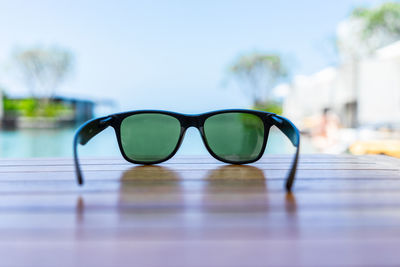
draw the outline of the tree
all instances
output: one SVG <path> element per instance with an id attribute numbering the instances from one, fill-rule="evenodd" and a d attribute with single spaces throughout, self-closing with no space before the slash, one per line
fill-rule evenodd
<path id="1" fill-rule="evenodd" d="M 54 97 L 56 90 L 62 83 L 71 71 L 73 66 L 73 54 L 69 50 L 58 47 L 51 47 L 47 48 L 41 47 L 33 47 L 35 48 L 21 49 L 17 49 L 13 55 L 13 60 L 27 88 L 30 92 L 32 97 L 37 98 L 43 98 L 49 100 Z"/>
<path id="2" fill-rule="evenodd" d="M 254 106 L 262 106 L 271 97 L 271 89 L 276 85 L 278 81 L 287 76 L 286 68 L 283 65 L 281 57 L 276 54 L 253 52 L 254 53 L 245 54 L 237 58 L 230 68 L 231 73 L 244 91 L 249 93 Z"/>
<path id="3" fill-rule="evenodd" d="M 362 58 L 370 56 L 373 52 L 382 47 L 400 39 L 400 3 L 396 2 L 387 2 L 378 6 L 370 8 L 363 7 L 354 9 L 349 18 L 339 24 L 337 35 L 337 46 L 341 61 L 349 66 L 351 71 L 350 80 L 355 99 L 350 103 L 354 110 L 351 114 L 354 120 L 351 124 L 357 126 L 357 98 L 360 93 L 360 88 L 359 80 L 360 68 L 359 63 Z"/>
<path id="4" fill-rule="evenodd" d="M 340 24 L 338 30 L 338 47 L 341 55 L 344 60 L 352 60 L 361 58 L 370 54 L 379 48 L 394 42 L 400 39 L 400 3 L 396 2 L 388 2 L 373 8 L 355 8 L 348 19 Z"/>
<path id="5" fill-rule="evenodd" d="M 375 49 L 380 47 L 391 43 L 400 39 L 400 3 L 396 2 L 387 2 L 376 8 L 369 9 L 367 8 L 358 8 L 354 10 L 352 16 L 361 20 L 364 21 L 364 27 L 362 33 L 362 38 L 367 41 L 370 46 Z"/>

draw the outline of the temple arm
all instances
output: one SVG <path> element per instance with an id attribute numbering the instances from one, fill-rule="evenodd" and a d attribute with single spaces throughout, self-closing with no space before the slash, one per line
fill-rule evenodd
<path id="1" fill-rule="evenodd" d="M 290 192 L 294 181 L 297 168 L 298 159 L 299 155 L 300 139 L 300 135 L 298 130 L 294 124 L 292 122 L 285 118 L 278 115 L 272 115 L 271 117 L 273 120 L 273 124 L 281 130 L 288 138 L 291 142 L 296 148 L 296 152 L 292 164 L 291 169 L 286 180 L 286 189 L 289 193 Z"/>
<path id="2" fill-rule="evenodd" d="M 102 117 L 95 119 L 91 120 L 82 125 L 77 131 L 74 137 L 73 144 L 74 162 L 75 166 L 75 170 L 78 184 L 81 185 L 83 184 L 83 178 L 79 162 L 77 150 L 79 144 L 84 145 L 91 139 L 109 126 L 112 118 L 110 117 Z"/>

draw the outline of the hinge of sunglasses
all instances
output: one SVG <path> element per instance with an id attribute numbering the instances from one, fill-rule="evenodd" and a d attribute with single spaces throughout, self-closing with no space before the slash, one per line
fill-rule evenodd
<path id="1" fill-rule="evenodd" d="M 283 122 L 283 120 L 276 116 L 271 115 L 273 116 L 269 117 L 271 118 L 276 122 L 280 124 L 284 123 Z"/>
<path id="2" fill-rule="evenodd" d="M 111 122 L 113 118 L 110 116 L 104 119 L 99 122 L 99 126 L 108 126 L 110 122 Z"/>

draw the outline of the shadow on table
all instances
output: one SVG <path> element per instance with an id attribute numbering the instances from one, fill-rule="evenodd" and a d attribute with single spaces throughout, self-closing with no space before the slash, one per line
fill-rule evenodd
<path id="1" fill-rule="evenodd" d="M 125 171 L 122 175 L 120 179 L 119 199 L 118 201 L 120 206 L 130 208 L 138 211 L 147 209 L 156 210 L 161 210 L 169 208 L 173 209 L 174 208 L 171 202 L 180 202 L 183 191 L 181 184 L 182 180 L 177 172 L 167 167 L 156 165 L 152 165 L 148 166 L 135 166 Z"/>
<path id="2" fill-rule="evenodd" d="M 217 194 L 220 193 L 225 193 L 232 196 L 229 200 L 235 200 L 237 201 L 236 205 L 240 206 L 244 200 L 247 200 L 246 207 L 247 211 L 263 211 L 267 212 L 273 205 L 276 201 L 271 201 L 271 194 L 268 194 L 268 188 L 267 183 L 268 179 L 261 168 L 249 165 L 226 165 L 210 171 L 205 178 L 208 182 L 206 191 Z M 295 214 L 297 208 L 295 196 L 291 193 L 286 193 L 284 203 L 285 211 L 289 214 Z M 252 205 L 248 202 L 252 202 L 256 205 Z"/>
<path id="3" fill-rule="evenodd" d="M 123 218 L 141 216 L 147 213 L 167 216 L 182 213 L 196 213 L 200 214 L 214 212 L 262 212 L 267 213 L 272 210 L 283 209 L 289 218 L 295 218 L 297 209 L 295 196 L 290 193 L 285 195 L 285 199 L 277 198 L 267 192 L 267 180 L 262 169 L 248 165 L 226 165 L 210 170 L 202 177 L 192 177 L 189 169 L 180 173 L 173 169 L 157 165 L 135 166 L 125 171 L 121 176 L 117 204 L 118 214 Z M 77 201 L 76 211 L 78 223 L 83 221 L 85 208 L 84 199 L 82 195 Z"/>

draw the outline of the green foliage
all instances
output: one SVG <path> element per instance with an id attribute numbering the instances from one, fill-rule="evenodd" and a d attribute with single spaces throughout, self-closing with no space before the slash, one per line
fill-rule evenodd
<path id="1" fill-rule="evenodd" d="M 3 104 L 4 112 L 6 116 L 14 116 L 37 117 L 43 117 L 54 118 L 62 116 L 73 115 L 73 108 L 63 103 L 51 102 L 44 101 L 44 99 L 36 99 L 32 98 L 20 99 L 11 99 L 7 97 L 3 97 Z"/>
<path id="2" fill-rule="evenodd" d="M 356 18 L 361 19 L 365 22 L 365 27 L 363 31 L 364 38 L 368 39 L 378 34 L 389 35 L 396 39 L 400 38 L 400 2 L 387 2 L 375 8 L 357 8 L 352 12 L 352 17 Z"/>
<path id="3" fill-rule="evenodd" d="M 43 115 L 46 117 L 56 117 L 70 115 L 73 113 L 73 108 L 64 104 L 51 102 L 44 106 L 43 111 Z"/>
<path id="4" fill-rule="evenodd" d="M 261 103 L 252 107 L 254 108 L 252 109 L 259 110 L 274 113 L 280 115 L 282 114 L 283 110 L 282 104 L 278 102 L 274 101 L 270 101 L 266 103 Z"/>
<path id="5" fill-rule="evenodd" d="M 38 109 L 38 105 L 37 100 L 30 98 L 26 98 L 28 99 L 23 99 L 16 103 L 19 109 L 24 112 L 24 116 L 32 117 L 35 115 L 35 111 Z"/>
<path id="6" fill-rule="evenodd" d="M 4 96 L 3 101 L 4 111 L 6 115 L 20 115 L 18 114 L 25 116 L 33 116 L 37 107 L 37 102 L 36 100 L 31 98 L 23 99 L 10 99 Z"/>

